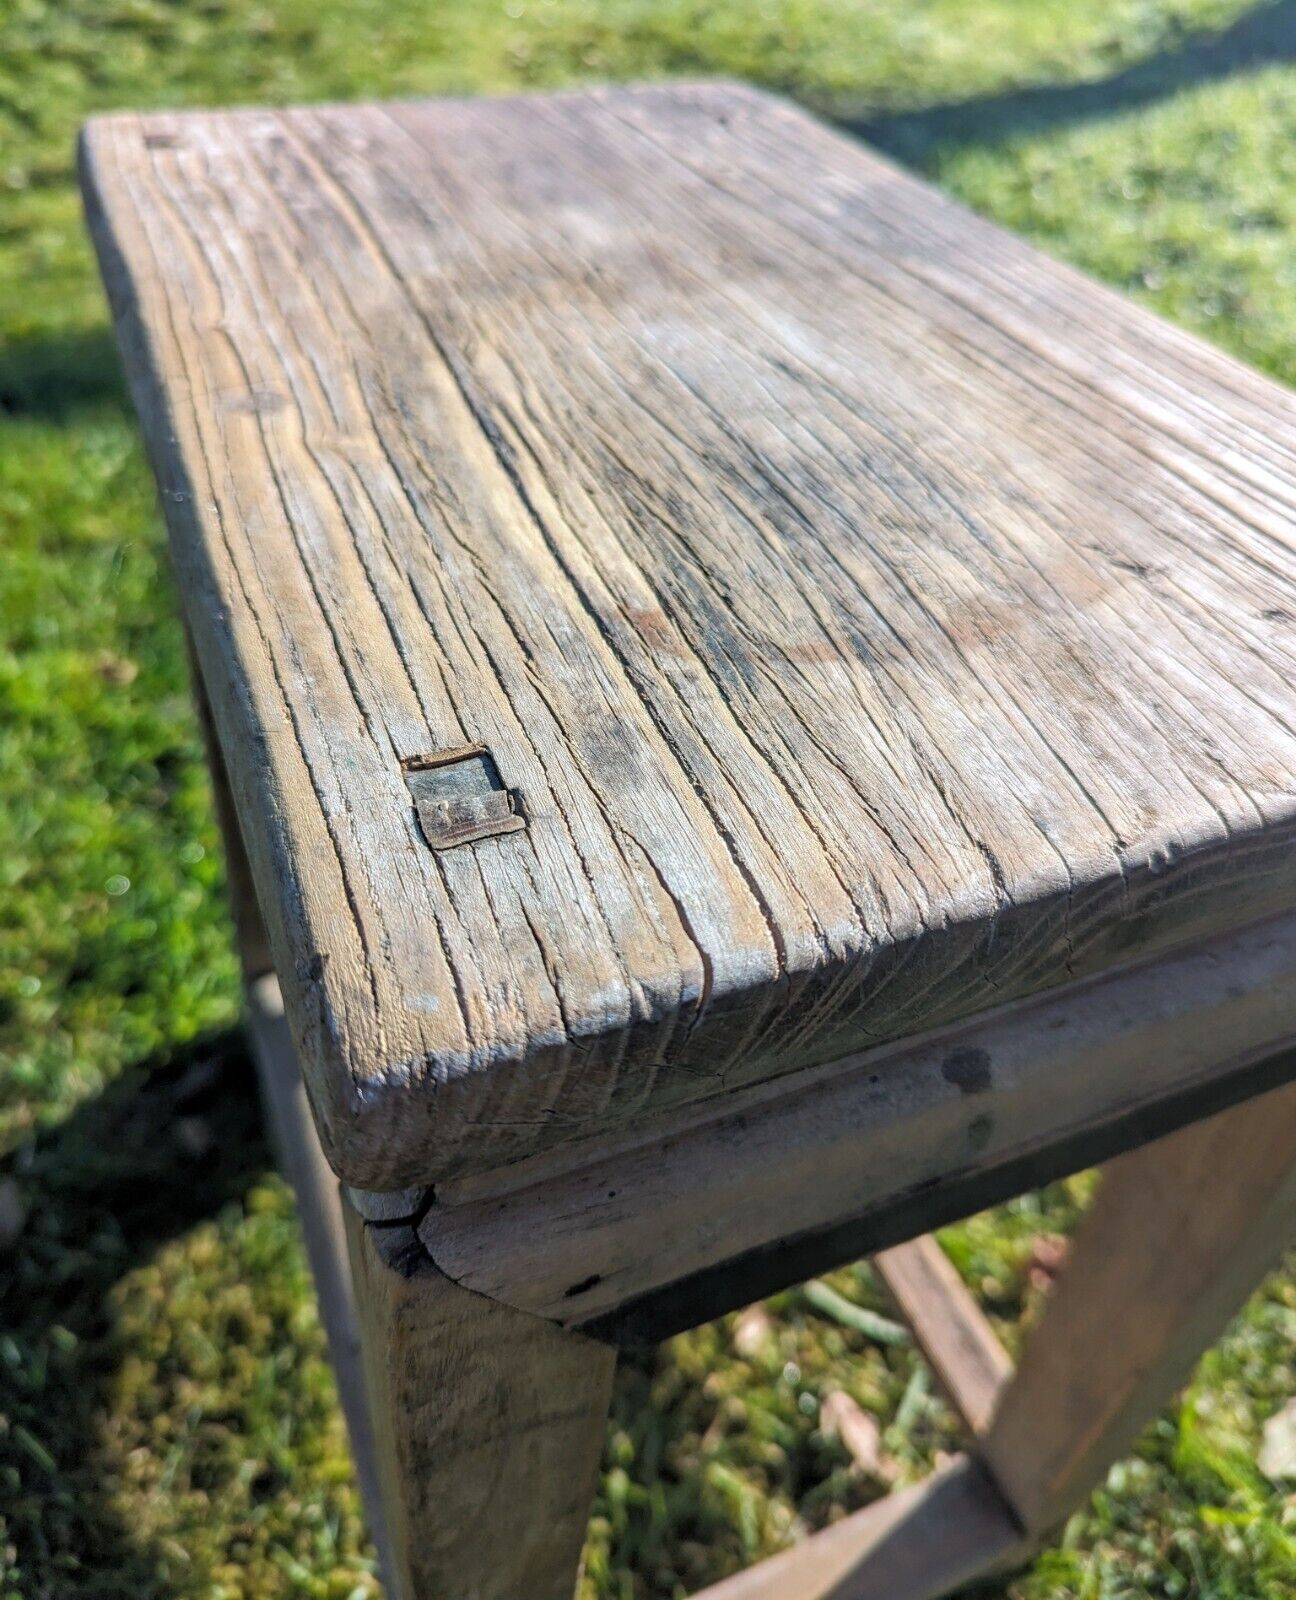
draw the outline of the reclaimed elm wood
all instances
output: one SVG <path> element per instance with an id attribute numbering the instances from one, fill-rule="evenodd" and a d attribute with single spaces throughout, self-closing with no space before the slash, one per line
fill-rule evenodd
<path id="1" fill-rule="evenodd" d="M 1100 1187 L 988 1431 L 976 1442 L 976 1451 L 1028 1531 L 1045 1535 L 1072 1512 L 1191 1370 L 1200 1355 L 1296 1238 L 1296 1084 L 1289 1084 L 1119 1158 L 1104 1169 Z"/>
<path id="2" fill-rule="evenodd" d="M 928 1233 L 875 1255 L 871 1263 L 913 1334 L 917 1344 L 958 1416 L 973 1437 L 982 1434 L 990 1423 L 1013 1370 L 1011 1359 L 937 1240 Z"/>
<path id="3" fill-rule="evenodd" d="M 1158 1132 L 1296 1075 L 1296 917 L 1286 916 L 978 1018 L 960 1030 L 889 1047 L 736 1096 L 723 1114 L 705 1118 L 694 1107 L 652 1140 L 614 1142 L 579 1161 L 557 1150 L 492 1174 L 445 1182 L 419 1225 L 425 1246 L 447 1275 L 493 1298 L 630 1343 L 662 1337 L 864 1253 L 891 1245 L 1156 1137 Z M 687 1278 L 704 1280 L 700 1295 L 690 1294 Z"/>
<path id="4" fill-rule="evenodd" d="M 368 1223 L 347 1205 L 344 1210 L 357 1296 L 366 1376 L 389 1539 L 390 1561 L 383 1578 L 393 1600 L 572 1600 L 602 1448 L 615 1361 L 613 1349 L 457 1287 L 434 1268 L 409 1226 Z"/>
<path id="5" fill-rule="evenodd" d="M 88 211 L 171 531 L 176 569 L 327 1158 L 352 1185 L 388 1190 L 486 1171 L 563 1144 L 612 1138 L 767 1080 L 906 1037 L 1296 906 L 1296 549 L 1296 400 L 1284 389 L 1043 256 L 792 108 L 737 86 L 679 85 L 508 100 L 111 116 L 87 128 L 80 158 Z M 494 763 L 447 801 L 429 778 L 448 751 L 482 747 Z"/>
<path id="6" fill-rule="evenodd" d="M 732 86 L 675 86 L 522 100 L 112 117 L 88 128 L 80 150 L 87 208 L 165 506 L 209 719 L 262 1072 L 333 1323 L 356 1316 L 394 1595 L 568 1600 L 579 1558 L 615 1356 L 580 1327 L 623 1338 L 780 1281 L 949 1206 L 1138 1142 L 1292 1075 L 1296 939 L 1294 400 L 1286 391 L 1062 268 L 788 107 Z M 1116 1163 L 1020 1373 L 985 1424 L 1002 1372 L 928 1244 L 882 1263 L 979 1436 L 973 1456 L 712 1591 L 712 1599 L 921 1600 L 1016 1559 L 1091 1483 L 1282 1244 L 1290 1224 L 1296 1087 L 1290 1085 Z M 306 1124 L 306 1090 L 346 1193 L 351 1277 L 337 1257 L 338 1196 Z M 306 1085 L 292 1075 L 266 960 L 274 963 Z"/>

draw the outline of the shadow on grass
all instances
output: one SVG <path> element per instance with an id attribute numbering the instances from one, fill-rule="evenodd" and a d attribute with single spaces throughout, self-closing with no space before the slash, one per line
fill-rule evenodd
<path id="1" fill-rule="evenodd" d="M 166 1599 L 172 1592 L 159 1551 L 124 1522 L 110 1499 L 119 1463 L 110 1459 L 100 1433 L 109 1390 L 123 1357 L 110 1298 L 114 1285 L 163 1245 L 239 1197 L 270 1167 L 250 1058 L 242 1032 L 230 1029 L 130 1072 L 6 1166 L 9 1196 L 21 1195 L 26 1225 L 0 1252 L 0 1504 L 13 1593 Z"/>
<path id="2" fill-rule="evenodd" d="M 1244 13 L 1230 26 L 1218 32 L 1186 34 L 1177 48 L 1163 51 L 1108 77 L 1079 83 L 1045 86 L 932 106 L 908 113 L 846 121 L 844 127 L 910 165 L 921 166 L 935 147 L 948 143 L 993 143 L 1018 134 L 1044 131 L 1090 118 L 1143 107 L 1185 88 L 1272 63 L 1296 60 L 1296 0 L 1267 0 Z"/>
<path id="3" fill-rule="evenodd" d="M 6 417 L 64 424 L 76 410 L 104 405 L 123 410 L 128 406 L 127 390 L 112 332 L 107 325 L 8 340 L 0 354 L 0 419 Z"/>

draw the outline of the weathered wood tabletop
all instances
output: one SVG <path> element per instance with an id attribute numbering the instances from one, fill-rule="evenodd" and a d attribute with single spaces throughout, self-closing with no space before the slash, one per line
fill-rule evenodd
<path id="1" fill-rule="evenodd" d="M 679 86 L 532 100 L 111 117 L 90 128 L 82 155 L 91 218 L 164 498 L 186 610 L 257 878 L 301 1059 L 330 1158 L 353 1183 L 377 1189 L 472 1172 L 921 1031 L 1296 905 L 1296 400 L 1281 388 L 1014 240 L 794 110 L 744 89 Z"/>

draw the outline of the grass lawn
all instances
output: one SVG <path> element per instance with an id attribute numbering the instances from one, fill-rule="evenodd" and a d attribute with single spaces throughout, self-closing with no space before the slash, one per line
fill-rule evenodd
<path id="1" fill-rule="evenodd" d="M 0 0 L 0 1360 L 0 1600 L 296 1596 L 359 1600 L 378 1591 L 289 1194 L 271 1170 L 244 1053 L 217 847 L 157 514 L 74 193 L 71 141 L 83 116 L 113 106 L 498 90 L 592 79 L 719 72 L 754 78 L 862 131 L 979 208 L 1289 382 L 1296 370 L 1296 4 L 1204 0 L 366 0 Z M 869 1338 L 825 1296 L 796 1291 L 623 1363 L 591 1534 L 583 1600 L 680 1596 L 925 1470 L 957 1435 L 910 1347 Z M 1291 1391 L 1296 1350 L 1296 1271 L 1276 1274 L 1056 1547 L 1004 1591 L 1020 1600 L 1070 1596 L 1278 1600 L 1296 1595 L 1296 1482 L 1269 1483 L 1255 1464 L 1261 1427 Z M 944 1241 L 1010 1346 L 1038 1311 L 1040 1283 L 1087 1190 L 1081 1178 L 950 1230 Z M 862 1470 L 820 1420 L 821 1401 L 840 1388 L 880 1425 L 877 1468 Z M 832 1276 L 841 1297 L 886 1311 L 863 1265 Z"/>

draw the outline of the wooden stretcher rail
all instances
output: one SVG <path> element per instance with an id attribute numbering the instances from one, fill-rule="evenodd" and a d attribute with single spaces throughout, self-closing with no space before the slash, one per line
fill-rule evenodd
<path id="1" fill-rule="evenodd" d="M 619 1340 L 656 1339 L 849 1258 L 900 1242 L 1042 1181 L 1111 1156 L 1296 1075 L 1296 916 L 1284 918 L 988 1016 L 966 1029 L 801 1076 L 802 1087 L 563 1171 L 547 1157 L 483 1180 L 440 1186 L 419 1230 L 432 1259 L 454 1281 L 504 1303 Z"/>
<path id="2" fill-rule="evenodd" d="M 961 1456 L 950 1465 L 917 1484 L 875 1502 L 790 1549 L 701 1592 L 693 1600 L 933 1600 L 973 1580 L 1019 1564 L 1029 1554 L 1030 1544 L 988 1475 L 976 1462 Z"/>
<path id="3" fill-rule="evenodd" d="M 991 1422 L 1004 1389 L 1012 1374 L 1012 1363 L 994 1331 L 937 1241 L 929 1233 L 877 1254 L 872 1263 L 908 1325 L 949 1400 L 972 1437 L 983 1434 Z"/>

